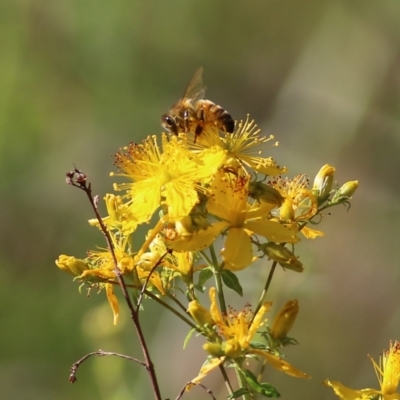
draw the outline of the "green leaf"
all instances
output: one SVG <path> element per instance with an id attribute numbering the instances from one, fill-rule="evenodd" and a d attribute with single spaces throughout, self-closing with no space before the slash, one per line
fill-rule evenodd
<path id="1" fill-rule="evenodd" d="M 202 293 L 204 293 L 205 287 L 206 286 L 195 284 L 192 286 L 197 290 Z M 187 297 L 189 300 L 188 294 Z"/>
<path id="2" fill-rule="evenodd" d="M 236 275 L 232 272 L 224 269 L 222 272 L 221 276 L 224 283 L 227 287 L 233 290 L 241 296 L 243 296 L 243 290 Z"/>
<path id="3" fill-rule="evenodd" d="M 197 329 L 192 328 L 187 335 L 184 341 L 183 348 L 184 349 L 185 349 L 191 337 L 196 330 Z"/>
<path id="4" fill-rule="evenodd" d="M 261 350 L 265 351 L 263 350 L 268 350 L 268 346 L 264 343 L 253 341 L 251 343 L 251 347 L 255 349 Z"/>
<path id="5" fill-rule="evenodd" d="M 271 385 L 267 383 L 260 383 L 258 382 L 256 377 L 255 376 L 251 371 L 247 370 L 242 370 L 241 372 L 243 373 L 248 384 L 251 389 L 255 392 L 269 398 L 276 398 L 280 397 L 280 395 L 278 391 Z"/>
<path id="6" fill-rule="evenodd" d="M 198 282 L 196 285 L 197 286 L 204 286 L 204 285 L 209 279 L 213 277 L 213 273 L 211 269 L 210 268 L 206 268 L 202 270 L 199 275 Z"/>
<path id="7" fill-rule="evenodd" d="M 243 388 L 240 388 L 231 394 L 226 398 L 229 400 L 234 399 L 248 394 L 250 393 L 247 389 Z"/>

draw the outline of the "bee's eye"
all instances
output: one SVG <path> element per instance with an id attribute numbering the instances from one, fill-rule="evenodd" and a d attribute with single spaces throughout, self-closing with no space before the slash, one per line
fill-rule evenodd
<path id="1" fill-rule="evenodd" d="M 173 118 L 167 115 L 165 115 L 164 117 L 163 115 L 163 119 L 162 117 L 164 123 L 167 127 L 171 127 L 172 128 L 175 124 L 175 122 Z"/>
<path id="2" fill-rule="evenodd" d="M 164 114 L 161 119 L 161 123 L 163 127 L 164 128 L 168 131 L 175 134 L 178 134 L 178 129 L 177 124 L 174 118 L 174 117 L 171 116 L 167 114 Z"/>

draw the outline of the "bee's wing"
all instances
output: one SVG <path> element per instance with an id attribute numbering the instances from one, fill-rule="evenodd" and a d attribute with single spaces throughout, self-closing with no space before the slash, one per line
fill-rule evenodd
<path id="1" fill-rule="evenodd" d="M 205 94 L 205 87 L 204 87 L 202 79 L 203 67 L 199 67 L 194 74 L 187 87 L 183 96 L 183 98 L 190 99 L 191 101 L 195 101 L 201 99 L 203 99 Z"/>

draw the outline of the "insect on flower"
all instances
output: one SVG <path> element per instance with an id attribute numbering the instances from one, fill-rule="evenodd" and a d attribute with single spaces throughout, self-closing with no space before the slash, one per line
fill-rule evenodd
<path id="1" fill-rule="evenodd" d="M 168 113 L 161 116 L 161 123 L 164 129 L 177 135 L 180 132 L 193 132 L 195 136 L 195 143 L 198 136 L 208 127 L 214 127 L 220 130 L 228 133 L 232 133 L 234 129 L 234 121 L 229 113 L 220 106 L 209 100 L 204 99 L 205 91 L 202 80 L 203 67 L 199 67 L 189 83 L 182 98 L 171 107 Z"/>

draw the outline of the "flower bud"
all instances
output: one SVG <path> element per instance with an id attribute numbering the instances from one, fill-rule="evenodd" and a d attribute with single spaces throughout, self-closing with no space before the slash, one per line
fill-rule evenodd
<path id="1" fill-rule="evenodd" d="M 352 197 L 359 185 L 359 184 L 358 180 L 354 181 L 351 181 L 347 182 L 339 188 L 335 194 L 332 199 L 332 203 L 336 204 L 341 203 L 347 201 Z"/>
<path id="2" fill-rule="evenodd" d="M 225 355 L 222 349 L 221 344 L 217 343 L 206 343 L 203 345 L 203 349 L 208 352 L 208 353 L 214 357 L 221 357 Z"/>
<path id="3" fill-rule="evenodd" d="M 259 202 L 263 202 L 274 205 L 279 207 L 283 204 L 284 198 L 279 191 L 272 187 L 268 185 L 261 182 L 250 182 L 248 192 L 249 196 L 253 198 Z"/>
<path id="4" fill-rule="evenodd" d="M 298 301 L 293 299 L 292 301 L 288 301 L 275 317 L 271 329 L 271 336 L 278 340 L 285 338 L 292 327 L 294 323 L 297 316 L 299 310 Z"/>
<path id="5" fill-rule="evenodd" d="M 198 300 L 194 300 L 189 303 L 188 310 L 187 310 L 197 324 L 202 327 L 205 326 L 210 326 L 214 325 L 214 322 L 209 312 L 206 308 L 199 304 Z"/>
<path id="6" fill-rule="evenodd" d="M 115 196 L 114 194 L 109 194 L 107 193 L 104 199 L 105 201 L 108 214 L 113 221 L 119 221 L 119 213 L 118 208 L 121 203 L 120 198 L 119 196 Z"/>
<path id="7" fill-rule="evenodd" d="M 79 276 L 85 271 L 89 269 L 85 262 L 72 256 L 62 255 L 60 255 L 58 259 L 55 262 L 58 267 L 62 270 L 74 276 Z"/>
<path id="8" fill-rule="evenodd" d="M 193 223 L 191 218 L 190 215 L 188 215 L 175 222 L 175 227 L 177 232 L 180 237 L 186 237 L 188 238 L 192 236 L 193 232 Z"/>
<path id="9" fill-rule="evenodd" d="M 185 283 L 189 285 L 193 283 L 193 268 L 194 260 L 193 253 L 191 252 L 177 252 L 173 254 L 176 258 L 177 262 L 177 268 L 179 271 Z"/>
<path id="10" fill-rule="evenodd" d="M 334 179 L 335 168 L 327 164 L 325 164 L 320 170 L 317 174 L 314 180 L 313 188 L 312 189 L 312 193 L 317 197 L 319 204 L 322 204 L 329 196 L 332 186 Z"/>
<path id="11" fill-rule="evenodd" d="M 294 254 L 287 248 L 281 245 L 276 243 L 270 242 L 262 245 L 262 251 L 266 254 L 268 258 L 279 263 L 283 267 L 292 270 L 296 272 L 302 272 L 303 268 L 302 264 Z"/>
<path id="12" fill-rule="evenodd" d="M 230 339 L 223 343 L 223 351 L 225 355 L 233 359 L 238 358 L 242 356 L 242 350 L 239 343 L 237 339 L 233 338 L 235 339 Z"/>

